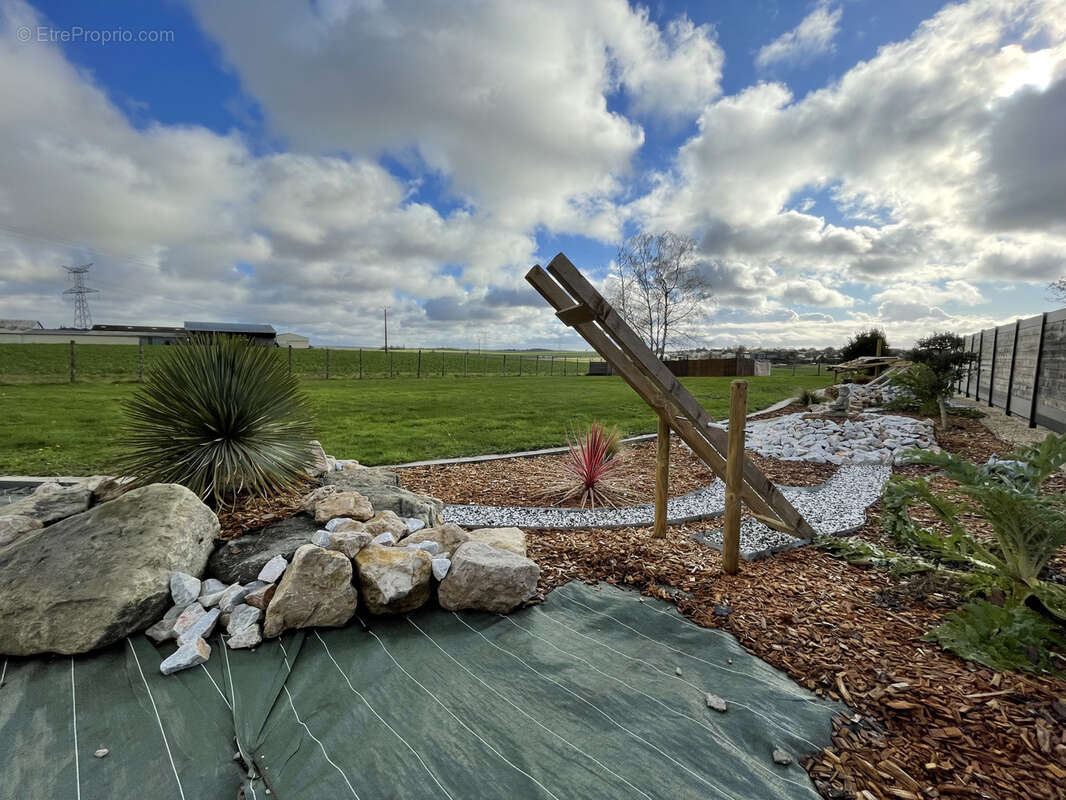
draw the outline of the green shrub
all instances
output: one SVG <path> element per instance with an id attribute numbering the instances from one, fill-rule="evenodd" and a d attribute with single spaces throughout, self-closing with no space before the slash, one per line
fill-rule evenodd
<path id="1" fill-rule="evenodd" d="M 939 410 L 938 402 L 940 387 L 938 379 L 932 369 L 924 364 L 915 363 L 911 365 L 904 370 L 891 376 L 888 380 L 895 385 L 904 389 L 911 394 L 913 398 L 897 398 L 896 402 L 909 406 L 905 408 L 897 408 L 893 410 L 914 410 L 926 415 L 936 415 Z"/>
<path id="2" fill-rule="evenodd" d="M 997 670 L 1013 669 L 1037 673 L 1044 672 L 1062 674 L 1061 662 L 1057 663 L 1051 653 L 1066 653 L 1066 639 L 1061 628 L 1025 606 L 1002 607 L 983 600 L 976 600 L 959 611 L 944 617 L 943 622 L 924 636 L 927 640 L 936 642 L 943 648 L 965 659 L 977 662 Z"/>
<path id="3" fill-rule="evenodd" d="M 799 388 L 795 390 L 797 399 L 799 403 L 805 406 L 815 405 L 821 402 L 817 392 L 818 391 L 807 388 Z"/>
<path id="4" fill-rule="evenodd" d="M 312 433 L 308 402 L 298 390 L 298 379 L 291 375 L 276 349 L 252 345 L 244 337 L 199 337 L 188 343 L 167 349 L 165 356 L 147 372 L 143 386 L 123 405 L 127 421 L 122 443 L 129 450 L 122 462 L 123 470 L 142 483 L 166 482 L 183 484 L 204 499 L 223 505 L 241 493 L 263 496 L 292 489 L 302 479 L 311 460 L 309 443 Z"/>

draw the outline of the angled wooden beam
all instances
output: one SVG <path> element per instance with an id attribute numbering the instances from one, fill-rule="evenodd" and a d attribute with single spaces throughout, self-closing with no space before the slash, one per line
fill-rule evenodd
<path id="1" fill-rule="evenodd" d="M 696 400 L 599 293 L 561 252 L 549 264 L 548 271 L 571 296 L 573 304 L 584 305 L 595 313 L 598 325 L 651 383 L 674 409 L 677 415 L 687 417 L 721 457 L 728 449 L 728 437 L 725 431 L 712 425 L 713 420 Z M 784 496 L 766 477 L 749 457 L 744 458 L 743 473 L 745 483 L 772 508 L 774 516 L 779 518 L 801 538 L 811 539 L 815 532 Z M 716 469 L 715 465 L 708 462 L 712 469 Z"/>
<path id="2" fill-rule="evenodd" d="M 591 310 L 585 306 L 578 304 L 555 312 L 558 319 L 568 326 L 572 327 L 581 323 L 586 323 L 594 321 L 595 316 Z"/>
<path id="3" fill-rule="evenodd" d="M 573 327 L 611 366 L 637 393 L 646 403 L 665 419 L 683 441 L 719 476 L 724 476 L 726 467 L 725 449 L 719 450 L 708 439 L 706 431 L 714 431 L 725 441 L 726 433 L 717 427 L 708 427 L 710 418 L 704 410 L 703 416 L 708 422 L 698 427 L 668 399 L 662 387 L 643 370 L 637 369 L 634 359 L 627 355 L 607 334 L 599 320 L 593 322 L 576 322 Z M 803 524 L 797 525 L 782 517 L 779 507 L 771 505 L 749 481 L 745 480 L 742 494 L 744 501 L 758 519 L 773 528 L 804 538 L 810 538 L 811 530 L 793 508 L 793 513 Z M 537 264 L 526 274 L 526 279 L 549 304 L 558 311 L 575 307 L 574 299 Z M 765 481 L 765 477 L 746 456 L 745 461 Z M 702 412 L 702 407 L 692 398 L 691 403 Z M 782 496 L 781 500 L 791 507 Z"/>

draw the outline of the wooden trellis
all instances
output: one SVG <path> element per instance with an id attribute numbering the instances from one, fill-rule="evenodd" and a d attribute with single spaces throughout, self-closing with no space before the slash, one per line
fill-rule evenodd
<path id="1" fill-rule="evenodd" d="M 555 310 L 560 320 L 577 331 L 660 417 L 660 438 L 666 426 L 674 431 L 717 476 L 726 478 L 728 439 L 726 431 L 714 426 L 709 414 L 571 262 L 561 252 L 548 265 L 547 272 L 537 264 L 526 274 L 526 279 Z M 754 518 L 773 528 L 805 540 L 813 538 L 814 530 L 752 461 L 744 454 L 741 469 L 743 481 L 739 494 Z M 657 525 L 665 524 L 657 503 Z M 665 496 L 665 486 L 659 489 Z"/>

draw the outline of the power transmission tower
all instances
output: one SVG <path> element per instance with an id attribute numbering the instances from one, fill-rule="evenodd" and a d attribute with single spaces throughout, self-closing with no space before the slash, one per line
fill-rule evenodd
<path id="1" fill-rule="evenodd" d="M 64 266 L 73 281 L 73 286 L 62 293 L 64 295 L 72 295 L 74 299 L 75 322 L 73 328 L 87 330 L 93 326 L 87 298 L 87 294 L 99 292 L 95 289 L 89 288 L 85 285 L 85 277 L 93 263 L 74 267 Z"/>

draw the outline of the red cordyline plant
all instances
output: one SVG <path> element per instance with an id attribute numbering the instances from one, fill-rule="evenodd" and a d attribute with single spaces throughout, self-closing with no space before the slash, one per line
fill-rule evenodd
<path id="1" fill-rule="evenodd" d="M 619 466 L 620 437 L 616 427 L 609 428 L 598 422 L 592 422 L 580 438 L 575 435 L 568 437 L 569 450 L 564 462 L 564 467 L 567 473 L 566 478 L 546 492 L 558 505 L 579 498 L 581 507 L 590 506 L 595 509 L 596 504 L 613 506 L 627 498 L 626 491 L 610 484 L 609 479 Z"/>

